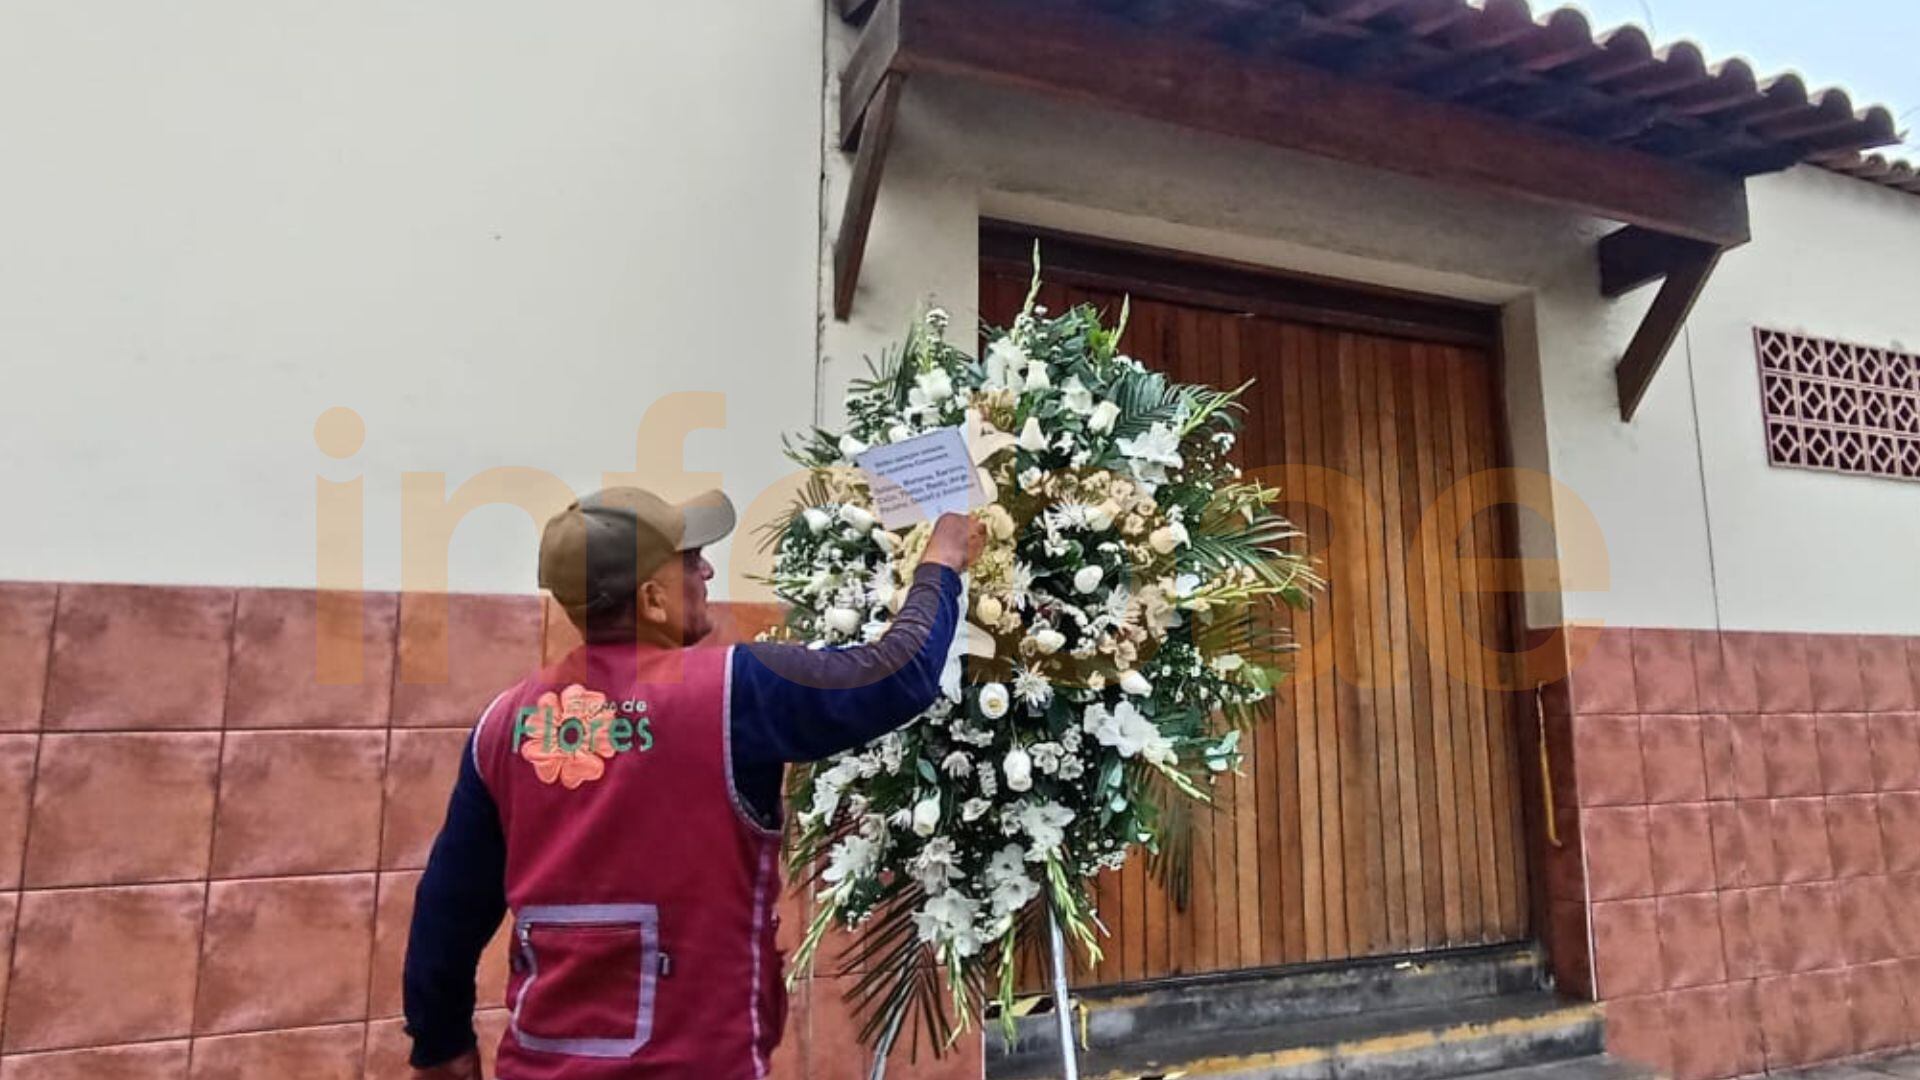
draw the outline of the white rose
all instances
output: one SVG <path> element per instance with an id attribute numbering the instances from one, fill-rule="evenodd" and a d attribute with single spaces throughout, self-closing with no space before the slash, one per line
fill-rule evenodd
<path id="1" fill-rule="evenodd" d="M 982 715 L 990 719 L 998 719 L 1006 715 L 1010 705 L 1010 697 L 1006 687 L 998 682 L 986 684 L 979 692 L 978 699 Z"/>
<path id="2" fill-rule="evenodd" d="M 806 508 L 802 515 L 806 525 L 811 533 L 818 535 L 831 526 L 833 518 L 825 512 L 817 508 Z"/>
<path id="3" fill-rule="evenodd" d="M 1099 587 L 1103 576 L 1102 568 L 1096 565 L 1085 566 L 1074 575 L 1074 586 L 1077 592 L 1084 593 L 1090 593 Z"/>
<path id="4" fill-rule="evenodd" d="M 839 518 L 858 532 L 865 533 L 871 529 L 875 523 L 873 515 L 863 508 L 852 504 L 844 504 L 839 511 Z"/>
<path id="5" fill-rule="evenodd" d="M 1095 433 L 1106 433 L 1111 431 L 1120 413 L 1119 407 L 1110 401 L 1103 400 L 1094 406 L 1088 421 L 1088 430 Z"/>
<path id="6" fill-rule="evenodd" d="M 975 607 L 977 615 L 982 623 L 991 626 L 996 625 L 1004 615 L 1004 605 L 995 597 L 983 595 L 976 603 Z"/>
<path id="7" fill-rule="evenodd" d="M 859 628 L 862 622 L 861 614 L 853 609 L 842 607 L 836 607 L 828 610 L 825 615 L 825 619 L 829 627 L 843 634 L 851 634 Z"/>
<path id="8" fill-rule="evenodd" d="M 1179 542 L 1178 537 L 1171 526 L 1164 526 L 1155 530 L 1149 535 L 1148 543 L 1152 550 L 1161 555 L 1171 554 L 1176 548 Z"/>
<path id="9" fill-rule="evenodd" d="M 1152 692 L 1152 687 L 1149 681 L 1136 670 L 1130 669 L 1119 674 L 1119 685 L 1122 691 L 1129 695 L 1140 696 L 1146 696 Z"/>
<path id="10" fill-rule="evenodd" d="M 1003 541 L 1012 539 L 1018 529 L 1010 513 L 1000 504 L 992 504 L 983 511 L 981 518 L 993 540 Z"/>
<path id="11" fill-rule="evenodd" d="M 916 379 L 917 385 L 928 401 L 936 403 L 952 397 L 954 390 L 950 376 L 943 368 L 936 368 L 919 375 Z"/>
<path id="12" fill-rule="evenodd" d="M 1008 752 L 1003 762 L 1003 771 L 1008 789 L 1015 792 L 1024 792 L 1030 790 L 1032 785 L 1032 764 L 1031 757 L 1025 749 L 1016 746 Z"/>
<path id="13" fill-rule="evenodd" d="M 1025 386 L 1026 391 L 1034 391 L 1050 389 L 1052 385 L 1047 366 L 1044 362 L 1035 362 L 1028 368 Z"/>
<path id="14" fill-rule="evenodd" d="M 1042 629 L 1031 635 L 1030 639 L 1034 644 L 1037 651 L 1044 655 L 1051 655 L 1064 646 L 1065 636 L 1061 632 L 1051 629 Z"/>
<path id="15" fill-rule="evenodd" d="M 1048 440 L 1042 429 L 1037 417 L 1029 417 L 1025 423 L 1018 439 L 1018 446 L 1022 449 L 1032 452 L 1042 452 L 1048 448 Z"/>
<path id="16" fill-rule="evenodd" d="M 838 444 L 841 454 L 846 458 L 851 459 L 867 451 L 870 447 L 864 442 L 849 434 L 841 437 Z"/>
<path id="17" fill-rule="evenodd" d="M 930 837 L 937 831 L 941 816 L 941 807 L 938 795 L 930 795 L 920 801 L 913 807 L 911 823 L 913 832 L 920 837 Z"/>

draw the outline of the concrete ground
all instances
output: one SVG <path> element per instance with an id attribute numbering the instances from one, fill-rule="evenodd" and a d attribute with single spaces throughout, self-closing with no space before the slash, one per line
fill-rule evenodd
<path id="1" fill-rule="evenodd" d="M 1920 1080 L 1920 1052 L 1907 1052 L 1890 1058 L 1836 1065 L 1823 1066 L 1782 1075 L 1798 1080 L 1887 1080 L 1891 1077 L 1903 1080 Z"/>

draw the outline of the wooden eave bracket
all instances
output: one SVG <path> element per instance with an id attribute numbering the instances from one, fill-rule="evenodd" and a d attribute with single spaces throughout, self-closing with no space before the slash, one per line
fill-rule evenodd
<path id="1" fill-rule="evenodd" d="M 1622 422 L 1630 422 L 1723 254 L 1735 245 L 1685 238 L 1630 225 L 1603 238 L 1599 246 L 1602 294 L 1615 299 L 1659 279 L 1662 285 L 1614 371 Z"/>
<path id="2" fill-rule="evenodd" d="M 886 157 L 905 79 L 903 72 L 889 72 L 883 77 L 869 106 L 864 111 L 858 137 L 858 147 L 834 249 L 834 316 L 844 322 L 850 315 L 877 199 Z"/>

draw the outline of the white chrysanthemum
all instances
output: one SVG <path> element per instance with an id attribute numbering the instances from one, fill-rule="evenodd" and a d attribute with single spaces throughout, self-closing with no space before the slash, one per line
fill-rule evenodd
<path id="1" fill-rule="evenodd" d="M 1034 567 L 1023 561 L 1016 561 L 1010 571 L 1006 595 L 1009 603 L 1017 610 L 1024 610 L 1029 604 L 1035 577 Z"/>
<path id="2" fill-rule="evenodd" d="M 1035 670 L 1022 665 L 1015 668 L 1012 691 L 1014 695 L 1032 709 L 1043 709 L 1050 703 L 1054 695 L 1054 687 L 1045 675 Z"/>
<path id="3" fill-rule="evenodd" d="M 1036 743 L 1029 750 L 1033 767 L 1045 775 L 1056 775 L 1065 754 L 1059 743 L 1049 742 Z"/>

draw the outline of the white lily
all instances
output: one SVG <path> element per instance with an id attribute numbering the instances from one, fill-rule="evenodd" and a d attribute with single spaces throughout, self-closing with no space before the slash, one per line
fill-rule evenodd
<path id="1" fill-rule="evenodd" d="M 1083 416 L 1090 415 L 1094 410 L 1094 403 L 1091 391 L 1083 385 L 1078 376 L 1070 376 L 1060 384 L 1063 406 L 1072 413 Z"/>

